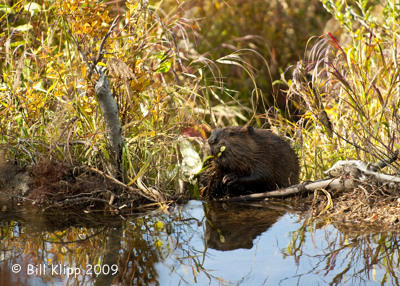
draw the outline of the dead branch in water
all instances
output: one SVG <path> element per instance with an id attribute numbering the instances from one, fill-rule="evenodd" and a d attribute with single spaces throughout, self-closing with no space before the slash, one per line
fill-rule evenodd
<path id="1" fill-rule="evenodd" d="M 378 185 L 385 185 L 393 194 L 400 195 L 400 177 L 385 174 L 377 172 L 380 169 L 392 163 L 397 159 L 399 153 L 397 150 L 388 160 L 382 161 L 376 164 L 368 164 L 359 160 L 338 161 L 328 170 L 324 173 L 330 177 L 328 178 L 311 182 L 304 182 L 300 184 L 291 186 L 286 188 L 273 191 L 240 196 L 229 198 L 220 199 L 220 201 L 233 202 L 237 202 L 261 200 L 273 197 L 284 197 L 301 193 L 306 193 L 321 189 L 325 189 L 338 192 L 353 189 L 363 183 Z"/>

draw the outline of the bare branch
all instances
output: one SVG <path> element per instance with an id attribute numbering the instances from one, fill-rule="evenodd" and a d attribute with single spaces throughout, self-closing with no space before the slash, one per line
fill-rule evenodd
<path id="1" fill-rule="evenodd" d="M 98 62 L 99 63 L 103 58 L 105 53 L 104 53 L 103 49 L 107 39 L 111 34 L 114 29 L 117 25 L 118 24 L 119 16 L 117 16 L 113 21 L 108 31 L 101 41 L 97 56 L 92 65 L 89 65 L 90 70 L 89 68 L 88 78 L 90 78 Z M 97 69 L 96 72 L 98 72 Z"/>
<path id="2" fill-rule="evenodd" d="M 117 16 L 113 21 L 106 35 L 104 36 L 100 45 L 97 57 L 95 61 L 95 65 L 96 64 L 100 61 L 101 61 L 104 55 L 103 49 L 106 41 L 108 37 L 109 37 L 116 26 L 117 26 L 119 18 L 121 17 Z"/>

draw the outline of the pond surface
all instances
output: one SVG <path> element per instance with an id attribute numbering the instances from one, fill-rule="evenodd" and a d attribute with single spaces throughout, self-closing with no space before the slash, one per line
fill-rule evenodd
<path id="1" fill-rule="evenodd" d="M 399 235 L 392 233 L 366 233 L 354 235 L 351 226 L 342 231 L 331 225 L 323 226 L 307 223 L 305 212 L 297 212 L 288 204 L 266 203 L 254 205 L 210 203 L 191 201 L 185 205 L 128 218 L 120 217 L 104 218 L 90 214 L 85 215 L 67 214 L 60 216 L 40 216 L 33 210 L 7 211 L 0 212 L 1 223 L 0 228 L 0 285 L 380 285 L 399 285 Z"/>

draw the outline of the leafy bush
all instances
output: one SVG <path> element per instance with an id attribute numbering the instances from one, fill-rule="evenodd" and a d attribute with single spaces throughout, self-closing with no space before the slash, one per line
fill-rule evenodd
<path id="1" fill-rule="evenodd" d="M 338 38 L 330 34 L 316 42 L 307 59 L 297 65 L 294 80 L 287 83 L 291 86 L 291 95 L 303 109 L 305 113 L 298 124 L 302 142 L 302 158 L 304 162 L 306 177 L 323 176 L 321 172 L 338 159 L 357 158 L 371 162 L 387 159 L 399 148 L 399 120 L 398 116 L 399 92 L 399 73 L 397 48 L 399 31 L 398 21 L 400 13 L 400 8 L 389 1 L 379 1 L 322 1 L 326 9 L 338 20 L 344 31 Z M 393 164 L 394 171 L 400 170 L 398 164 Z"/>
<path id="2" fill-rule="evenodd" d="M 218 95 L 221 89 L 205 85 L 203 74 L 204 65 L 187 62 L 185 52 L 179 48 L 185 43 L 185 20 L 177 14 L 164 15 L 156 6 L 149 5 L 147 1 L 126 1 L 124 7 L 116 7 L 118 2 L 109 4 L 93 0 L 76 0 L 60 1 L 46 0 L 39 3 L 28 1 L 19 1 L 12 5 L 3 4 L 0 8 L 0 43 L 0 52 L 4 60 L 0 62 L 2 80 L 0 88 L 0 140 L 20 162 L 35 162 L 40 155 L 75 165 L 88 165 L 97 170 L 109 172 L 108 163 L 110 155 L 105 136 L 105 131 L 93 86 L 98 78 L 90 66 L 94 64 L 105 67 L 119 108 L 122 131 L 125 142 L 123 149 L 123 164 L 126 170 L 125 183 L 156 194 L 155 198 L 164 199 L 176 194 L 178 179 L 181 174 L 182 161 L 179 144 L 183 139 L 184 130 L 190 130 L 205 137 L 203 122 L 209 121 L 211 116 L 218 118 L 225 116 L 214 112 L 205 96 L 208 90 Z M 120 16 L 118 26 L 107 39 L 103 41 L 115 16 Z M 94 62 L 102 48 L 107 50 L 101 62 Z M 162 194 L 155 190 L 164 190 Z"/>

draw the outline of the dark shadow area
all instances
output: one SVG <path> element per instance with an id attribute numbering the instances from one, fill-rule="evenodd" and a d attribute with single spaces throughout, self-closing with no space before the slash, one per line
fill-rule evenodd
<path id="1" fill-rule="evenodd" d="M 253 240 L 258 236 L 267 230 L 282 216 L 286 213 L 285 207 L 262 204 L 254 204 L 248 205 L 233 203 L 226 203 L 210 202 L 203 204 L 206 219 L 206 231 L 205 235 L 207 246 L 214 249 L 226 251 L 240 248 L 249 249 L 253 248 Z"/>

